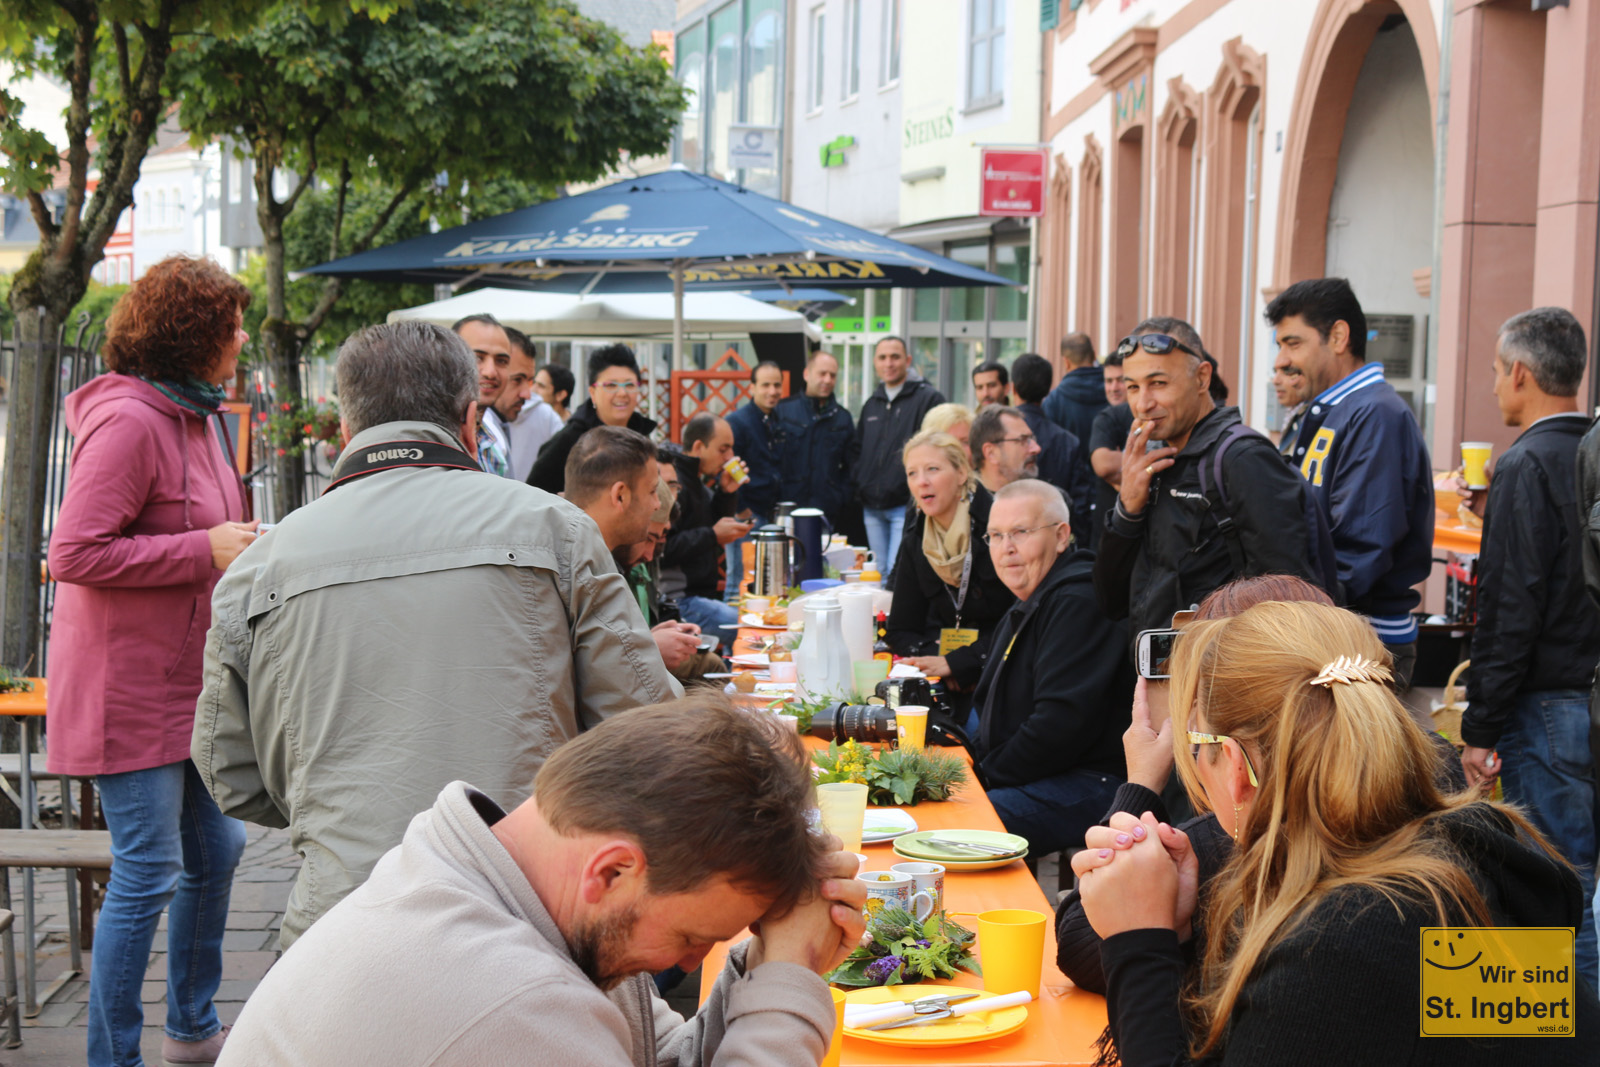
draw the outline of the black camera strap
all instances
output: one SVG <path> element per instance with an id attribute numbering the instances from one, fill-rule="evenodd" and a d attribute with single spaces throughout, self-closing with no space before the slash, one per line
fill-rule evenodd
<path id="1" fill-rule="evenodd" d="M 334 468 L 332 479 L 324 494 L 348 482 L 372 473 L 403 468 L 434 467 L 456 470 L 481 472 L 481 468 L 461 449 L 431 441 L 400 440 L 377 443 L 359 450 L 347 449 Z"/>
<path id="2" fill-rule="evenodd" d="M 954 628 L 961 629 L 961 614 L 968 591 L 972 567 L 973 549 L 969 540 L 969 547 L 963 562 L 963 566 L 958 595 L 951 594 L 948 585 L 944 585 L 944 590 L 952 602 L 955 610 L 955 617 Z"/>

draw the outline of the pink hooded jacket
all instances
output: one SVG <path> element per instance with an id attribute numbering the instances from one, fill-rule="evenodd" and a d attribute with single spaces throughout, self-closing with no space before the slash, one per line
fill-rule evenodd
<path id="1" fill-rule="evenodd" d="M 57 587 L 49 650 L 48 767 L 53 772 L 87 776 L 152 768 L 188 759 L 213 591 L 221 572 L 214 568 L 207 530 L 225 521 L 244 520 L 245 489 L 219 441 L 214 421 L 187 411 L 144 380 L 106 373 L 70 394 L 65 401 L 66 425 L 76 439 L 65 497 L 50 540 L 48 562 Z"/>

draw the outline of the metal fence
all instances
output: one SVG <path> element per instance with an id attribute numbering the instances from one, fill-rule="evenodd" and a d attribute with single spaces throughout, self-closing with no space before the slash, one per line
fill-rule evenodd
<path id="1" fill-rule="evenodd" d="M 10 562 L 18 552 L 28 556 L 27 574 L 39 573 L 37 618 L 42 620 L 37 633 L 25 633 L 20 644 L 27 652 L 30 673 L 43 674 L 48 642 L 49 622 L 55 591 L 54 583 L 46 580 L 45 560 L 50 534 L 65 491 L 71 443 L 65 423 L 63 398 L 104 370 L 98 353 L 104 325 L 83 314 L 72 323 L 64 324 L 53 341 L 42 345 L 38 356 L 47 372 L 37 380 L 42 384 L 53 373 L 57 386 L 57 401 L 51 413 L 44 494 L 43 527 L 35 545 L 3 545 L 5 558 Z M 0 331 L 0 381 L 9 383 L 17 379 L 15 370 L 20 354 L 18 323 L 12 322 L 8 330 Z M 0 615 L 8 601 L 4 586 L 10 568 L 0 568 Z M 5 469 L 10 459 L 4 455 L 4 438 L 0 435 L 0 471 Z M 30 512 L 39 506 L 31 491 L 25 503 Z M 10 397 L 6 399 L 9 417 Z"/>
<path id="2" fill-rule="evenodd" d="M 69 394 L 106 370 L 100 356 L 104 324 L 84 315 L 63 327 L 53 341 L 43 345 L 39 357 L 57 378 L 57 398 L 51 415 L 42 527 L 36 546 L 9 546 L 0 530 L 0 554 L 11 560 L 13 552 L 24 552 L 31 561 L 26 573 L 39 573 L 38 603 L 39 632 L 27 634 L 22 643 L 30 673 L 44 674 L 55 588 L 45 567 L 49 541 L 65 492 L 73 442 L 65 424 L 64 401 Z M 271 523 L 283 517 L 275 513 L 273 492 L 278 474 L 275 443 L 268 440 L 262 415 L 276 410 L 281 402 L 277 382 L 264 370 L 252 367 L 247 371 L 232 410 L 239 417 L 230 419 L 229 436 L 237 444 L 241 433 L 247 437 L 246 448 L 236 454 L 249 457 L 240 470 L 253 501 L 253 516 Z M 310 446 L 300 458 L 300 475 L 305 481 L 305 500 L 314 499 L 328 483 L 333 457 L 322 446 Z M 19 337 L 15 322 L 0 330 L 0 409 L 10 418 L 9 388 L 19 357 Z M 331 395 L 332 367 L 324 361 L 306 361 L 300 367 L 303 395 L 311 399 Z M 0 430 L 0 475 L 6 471 L 5 434 Z M 0 584 L 0 628 L 4 626 L 5 588 Z M 246 354 L 262 360 L 265 352 L 251 351 Z M 0 567 L 0 583 L 5 583 L 5 569 Z"/>

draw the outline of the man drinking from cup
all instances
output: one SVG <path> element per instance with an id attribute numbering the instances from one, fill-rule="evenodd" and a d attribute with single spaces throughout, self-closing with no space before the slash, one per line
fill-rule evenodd
<path id="1" fill-rule="evenodd" d="M 681 518 L 667 538 L 662 560 L 663 572 L 680 571 L 683 592 L 677 600 L 683 620 L 731 641 L 738 614 L 734 606 L 722 600 L 719 584 L 719 564 L 725 546 L 740 540 L 749 532 L 752 524 L 734 516 L 737 509 L 737 491 L 745 478 L 733 450 L 733 432 L 727 420 L 704 413 L 688 421 L 682 433 L 682 452 L 672 458 L 680 479 Z M 737 583 L 741 576 L 729 572 L 727 581 Z"/>

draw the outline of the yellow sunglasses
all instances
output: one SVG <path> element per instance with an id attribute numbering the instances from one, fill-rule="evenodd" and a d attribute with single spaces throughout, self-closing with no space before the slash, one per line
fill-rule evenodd
<path id="1" fill-rule="evenodd" d="M 1199 746 L 1205 744 L 1217 744 L 1234 739 L 1226 735 L 1218 735 L 1192 731 L 1187 731 L 1187 738 L 1192 747 L 1192 755 L 1197 758 Z M 1241 744 L 1240 749 L 1246 762 L 1248 779 L 1252 787 L 1259 788 L 1259 782 L 1248 753 Z"/>

